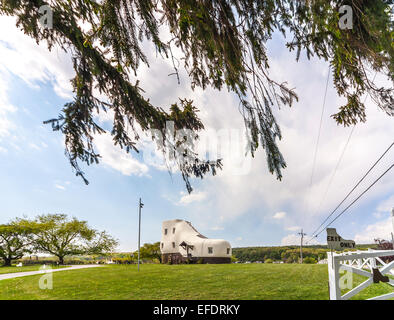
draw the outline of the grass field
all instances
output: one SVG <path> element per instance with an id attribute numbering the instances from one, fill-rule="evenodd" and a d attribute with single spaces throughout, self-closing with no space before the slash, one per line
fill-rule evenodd
<path id="1" fill-rule="evenodd" d="M 8 267 L 0 267 L 0 274 L 15 273 L 19 272 L 38 271 L 42 265 L 33 265 L 31 266 L 26 266 L 18 267 L 14 266 Z M 54 269 L 57 268 L 62 268 L 66 266 L 51 266 L 53 270 Z"/>
<path id="2" fill-rule="evenodd" d="M 41 290 L 38 286 L 40 275 L 0 281 L 0 299 L 129 299 L 133 300 L 144 299 L 211 299 L 215 300 L 248 299 L 309 299 L 313 300 L 328 299 L 328 278 L 326 265 L 265 264 L 200 265 L 151 265 L 147 264 L 141 266 L 141 270 L 138 274 L 136 265 L 114 265 L 82 270 L 66 271 L 53 273 L 53 290 Z M 361 292 L 356 298 L 362 299 L 391 292 L 394 288 L 381 282 Z M 362 277 L 354 277 L 355 284 L 361 283 Z"/>

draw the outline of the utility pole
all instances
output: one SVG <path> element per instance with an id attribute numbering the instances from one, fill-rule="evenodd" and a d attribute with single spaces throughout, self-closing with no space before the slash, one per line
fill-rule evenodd
<path id="1" fill-rule="evenodd" d="M 302 228 L 300 233 L 297 234 L 301 236 L 300 252 L 301 264 L 303 263 L 303 254 L 302 250 L 303 246 L 303 239 L 306 234 L 307 233 L 303 233 L 303 229 Z"/>
<path id="2" fill-rule="evenodd" d="M 141 209 L 142 209 L 144 205 L 141 201 L 141 197 L 139 200 L 139 224 L 138 241 L 138 272 L 140 269 L 140 243 L 141 227 Z"/>
<path id="3" fill-rule="evenodd" d="M 391 214 L 392 222 L 393 232 L 391 233 L 392 237 L 393 248 L 394 250 L 394 208 L 393 206 Z"/>

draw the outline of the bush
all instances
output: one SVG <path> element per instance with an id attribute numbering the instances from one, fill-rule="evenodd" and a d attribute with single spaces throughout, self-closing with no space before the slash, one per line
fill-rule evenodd
<path id="1" fill-rule="evenodd" d="M 116 264 L 134 264 L 134 260 L 129 257 L 125 257 L 123 258 L 113 258 L 112 261 Z"/>
<path id="2" fill-rule="evenodd" d="M 268 259 L 265 260 L 264 263 L 268 263 L 272 264 L 273 262 L 273 260 L 268 258 Z"/>
<path id="3" fill-rule="evenodd" d="M 49 265 L 55 265 L 57 264 L 57 260 L 52 259 L 34 260 L 25 260 L 21 259 L 23 260 L 17 260 L 16 263 L 20 263 L 21 262 L 24 266 L 33 265 L 44 265 L 42 264 Z"/>
<path id="4" fill-rule="evenodd" d="M 303 263 L 308 264 L 315 264 L 317 263 L 316 259 L 315 259 L 312 257 L 307 257 L 303 259 Z"/>
<path id="5" fill-rule="evenodd" d="M 56 259 L 41 259 L 35 260 L 37 259 L 32 260 L 26 259 L 20 259 L 22 260 L 17 260 L 16 263 L 17 263 L 21 262 L 24 266 L 33 265 L 44 265 L 42 264 L 51 265 L 58 265 L 58 260 Z M 64 264 L 67 265 L 79 265 L 92 264 L 96 264 L 96 260 L 92 260 L 72 259 L 65 259 Z"/>

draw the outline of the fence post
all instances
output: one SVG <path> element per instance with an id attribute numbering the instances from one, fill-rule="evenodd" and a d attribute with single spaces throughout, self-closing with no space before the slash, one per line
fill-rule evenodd
<path id="1" fill-rule="evenodd" d="M 332 252 L 328 252 L 327 254 L 328 266 L 329 284 L 330 296 L 330 300 L 341 300 L 341 290 L 339 286 L 339 261 L 334 258 L 334 253 Z"/>

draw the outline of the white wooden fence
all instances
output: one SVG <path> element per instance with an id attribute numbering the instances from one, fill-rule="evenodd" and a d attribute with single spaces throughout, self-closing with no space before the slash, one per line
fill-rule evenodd
<path id="1" fill-rule="evenodd" d="M 373 284 L 373 268 L 378 268 L 381 274 L 384 275 L 390 274 L 394 275 L 394 261 L 386 264 L 380 257 L 394 256 L 394 250 L 369 250 L 367 251 L 361 251 L 340 253 L 328 252 L 328 268 L 329 280 L 330 300 L 347 300 L 372 284 Z M 342 297 L 340 284 L 341 272 L 345 271 L 367 277 L 368 279 L 346 293 Z M 370 300 L 384 300 L 394 298 L 394 280 L 390 279 L 389 284 L 393 286 L 393 292 L 391 293 L 371 298 Z"/>

